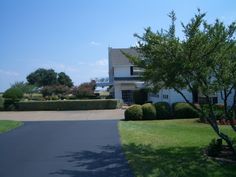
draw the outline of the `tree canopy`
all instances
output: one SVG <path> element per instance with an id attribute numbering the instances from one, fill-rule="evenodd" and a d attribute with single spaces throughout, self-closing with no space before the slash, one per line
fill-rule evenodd
<path id="1" fill-rule="evenodd" d="M 222 93 L 222 97 L 224 101 L 225 113 L 224 117 L 232 120 L 233 118 L 229 113 L 235 108 L 236 98 L 236 94 L 235 90 L 236 86 L 236 45 L 235 35 L 236 31 L 236 23 L 234 22 L 227 26 L 217 18 L 214 23 L 210 24 L 205 20 L 206 13 L 201 13 L 199 9 L 198 12 L 185 26 L 182 22 L 183 40 L 176 36 L 175 31 L 175 27 L 176 17 L 174 12 L 170 12 L 171 23 L 169 29 L 153 32 L 150 27 L 146 29 L 143 35 L 134 34 L 138 40 L 138 44 L 135 48 L 139 52 L 140 56 L 132 56 L 123 52 L 133 63 L 139 67 L 144 69 L 143 78 L 150 87 L 155 91 L 165 88 L 169 89 L 173 89 L 183 97 L 190 105 L 204 116 L 218 135 L 227 142 L 229 146 L 233 149 L 232 142 L 228 136 L 220 131 L 216 121 L 215 114 L 212 108 L 211 96 L 217 93 Z M 182 89 L 186 89 L 193 93 L 196 89 L 206 98 L 209 108 L 210 108 L 208 113 L 204 115 L 203 111 L 189 100 L 187 98 Z M 227 105 L 229 94 L 235 94 L 234 99 L 234 103 L 230 109 Z"/>
<path id="2" fill-rule="evenodd" d="M 35 71 L 29 74 L 26 79 L 29 83 L 29 84 L 33 85 L 37 85 L 38 87 L 54 85 L 58 84 L 60 85 L 64 85 L 70 87 L 74 86 L 73 85 L 73 83 L 70 77 L 63 72 L 57 73 L 52 69 L 48 69 L 40 68 Z"/>

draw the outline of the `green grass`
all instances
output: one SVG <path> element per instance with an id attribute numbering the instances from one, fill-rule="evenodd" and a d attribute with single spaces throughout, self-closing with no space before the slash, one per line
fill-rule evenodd
<path id="1" fill-rule="evenodd" d="M 4 120 L 0 120 L 0 134 L 4 132 L 10 131 L 11 130 L 22 125 L 22 122 L 16 121 Z"/>
<path id="2" fill-rule="evenodd" d="M 130 165 L 134 172 L 136 177 L 232 177 L 236 176 L 236 164 L 223 164 L 212 160 L 203 155 L 203 150 L 213 138 L 217 138 L 209 125 L 205 124 L 197 123 L 195 119 L 187 119 L 183 120 L 170 120 L 148 121 L 120 121 L 119 127 L 122 145 Z M 229 126 L 222 126 L 222 130 L 228 134 L 235 137 L 236 133 L 233 132 Z"/>

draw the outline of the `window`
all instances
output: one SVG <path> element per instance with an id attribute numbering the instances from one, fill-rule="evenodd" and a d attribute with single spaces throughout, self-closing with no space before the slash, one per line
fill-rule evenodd
<path id="1" fill-rule="evenodd" d="M 130 69 L 130 75 L 141 75 L 143 71 L 141 68 L 135 66 L 131 66 Z"/>
<path id="2" fill-rule="evenodd" d="M 168 95 L 164 94 L 163 97 L 163 99 L 168 99 Z"/>

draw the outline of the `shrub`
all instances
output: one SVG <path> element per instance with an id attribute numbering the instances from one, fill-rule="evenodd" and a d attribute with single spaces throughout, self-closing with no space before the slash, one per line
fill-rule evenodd
<path id="1" fill-rule="evenodd" d="M 143 119 L 147 120 L 151 120 L 156 119 L 156 110 L 154 105 L 150 103 L 147 103 L 142 105 L 143 115 Z"/>
<path id="2" fill-rule="evenodd" d="M 23 98 L 23 91 L 19 88 L 11 88 L 7 90 L 6 90 L 3 95 L 3 98 L 15 100 L 19 100 L 19 99 Z"/>
<path id="3" fill-rule="evenodd" d="M 88 83 L 83 83 L 78 86 L 79 87 L 74 87 L 72 92 L 74 96 L 75 95 L 78 98 L 82 99 L 86 98 L 84 99 L 90 98 L 94 98 L 97 96 L 94 94 L 95 86 L 96 88 L 96 83 L 93 81 L 92 81 Z"/>
<path id="4" fill-rule="evenodd" d="M 218 120 L 222 119 L 222 118 L 224 114 L 224 105 L 219 104 L 215 104 L 214 106 L 213 104 L 213 110 L 215 114 L 217 120 L 218 118 Z M 201 104 L 201 109 L 202 109 L 204 114 L 206 115 L 204 116 L 209 116 L 207 115 L 209 112 L 209 106 L 206 104 L 202 105 Z"/>
<path id="5" fill-rule="evenodd" d="M 146 89 L 141 89 L 139 90 L 135 90 L 133 93 L 133 99 L 135 104 L 141 104 L 141 105 L 145 103 L 146 103 L 147 99 L 147 93 L 148 93 Z"/>
<path id="6" fill-rule="evenodd" d="M 175 118 L 195 118 L 199 117 L 199 116 L 198 112 L 191 107 L 188 103 L 174 103 L 173 106 L 173 113 Z"/>
<path id="7" fill-rule="evenodd" d="M 41 92 L 45 98 L 46 97 L 48 96 L 50 97 L 56 95 L 61 98 L 62 98 L 67 94 L 70 92 L 70 88 L 68 86 L 62 85 L 53 85 L 49 86 L 46 86 L 42 88 Z"/>
<path id="8" fill-rule="evenodd" d="M 117 100 L 111 100 L 113 99 L 109 100 L 68 100 L 48 101 L 22 101 L 18 103 L 19 109 L 19 110 L 24 111 L 46 110 L 85 110 L 112 109 L 116 109 L 117 105 Z"/>
<path id="9" fill-rule="evenodd" d="M 222 149 L 222 139 L 213 139 L 210 143 L 208 147 L 207 148 L 207 155 L 210 156 L 214 157 L 218 156 L 220 152 Z"/>
<path id="10" fill-rule="evenodd" d="M 156 109 L 156 118 L 158 119 L 162 119 L 171 118 L 172 116 L 171 111 L 171 107 L 169 103 L 165 102 L 158 102 L 154 104 L 154 105 Z"/>
<path id="11" fill-rule="evenodd" d="M 142 106 L 140 105 L 132 105 L 132 106 L 125 110 L 125 120 L 141 120 L 143 116 Z"/>
<path id="12" fill-rule="evenodd" d="M 4 109 L 4 100 L 0 94 L 0 111 Z"/>
<path id="13" fill-rule="evenodd" d="M 5 98 L 4 101 L 4 109 L 7 110 L 15 110 L 17 108 L 17 104 L 16 104 L 22 97 L 23 99 L 23 91 L 19 88 L 11 88 L 7 90 L 6 90 L 3 95 L 3 98 Z"/>

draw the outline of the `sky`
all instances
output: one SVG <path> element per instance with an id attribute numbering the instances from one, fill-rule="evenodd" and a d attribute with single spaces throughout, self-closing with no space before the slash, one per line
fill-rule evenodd
<path id="1" fill-rule="evenodd" d="M 181 38 L 181 22 L 186 24 L 197 12 L 197 7 L 207 14 L 206 19 L 211 23 L 217 18 L 227 24 L 229 24 L 236 19 L 236 4 L 235 0 L 144 0 L 42 0 L 0 0 L 0 92 L 4 91 L 17 81 L 26 81 L 26 76 L 32 72 L 39 68 L 51 68 L 58 72 L 64 72 L 70 76 L 75 85 L 89 81 L 94 78 L 108 77 L 108 47 L 117 48 L 125 48 L 133 46 L 137 43 L 137 39 L 133 35 L 136 33 L 141 35 L 146 27 L 151 27 L 153 31 L 169 28 L 169 19 L 167 15 L 170 11 L 174 10 L 177 17 L 177 33 Z"/>

